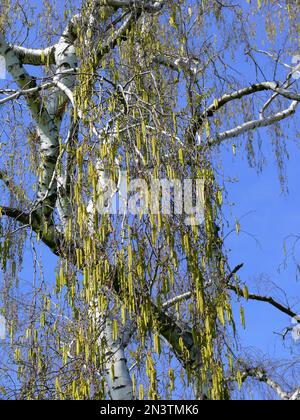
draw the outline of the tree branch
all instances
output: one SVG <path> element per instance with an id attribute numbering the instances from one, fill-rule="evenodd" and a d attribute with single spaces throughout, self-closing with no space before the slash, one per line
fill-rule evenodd
<path id="1" fill-rule="evenodd" d="M 56 45 L 42 49 L 34 49 L 26 48 L 14 45 L 10 45 L 10 46 L 19 59 L 23 65 L 30 65 L 39 66 L 46 65 L 55 64 L 55 51 Z"/>
<path id="2" fill-rule="evenodd" d="M 265 127 L 285 119 L 294 114 L 300 100 L 300 95 L 286 89 L 280 88 L 278 83 L 272 82 L 262 82 L 243 89 L 238 90 L 232 93 L 223 95 L 223 96 L 215 100 L 209 107 L 194 120 L 189 128 L 188 128 L 186 137 L 189 142 L 193 142 L 197 133 L 201 128 L 207 118 L 213 117 L 218 111 L 230 102 L 241 99 L 244 97 L 252 95 L 259 92 L 267 91 L 271 91 L 293 101 L 289 108 L 272 116 L 264 118 L 262 117 L 258 120 L 247 122 L 231 130 L 226 131 L 217 135 L 215 139 L 208 140 L 210 145 L 216 145 L 227 139 L 235 137 L 257 128 Z"/>
<path id="3" fill-rule="evenodd" d="M 101 0 L 96 2 L 99 5 L 104 5 L 116 8 L 137 8 L 142 9 L 148 12 L 159 12 L 163 7 L 165 2 L 164 0 L 154 1 L 132 0 Z"/>
<path id="4" fill-rule="evenodd" d="M 300 388 L 295 389 L 291 392 L 287 392 L 283 390 L 281 386 L 275 381 L 271 378 L 268 375 L 265 370 L 264 370 L 260 368 L 246 368 L 245 372 L 243 372 L 242 382 L 244 382 L 250 377 L 255 379 L 260 382 L 262 382 L 268 385 L 280 398 L 282 400 L 288 401 L 293 400 L 300 400 Z"/>

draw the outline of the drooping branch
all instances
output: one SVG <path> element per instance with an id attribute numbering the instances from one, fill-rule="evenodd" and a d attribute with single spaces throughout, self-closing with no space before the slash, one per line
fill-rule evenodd
<path id="1" fill-rule="evenodd" d="M 30 221 L 30 217 L 29 214 L 21 210 L 15 208 L 3 206 L 0 206 L 0 214 L 8 217 L 13 219 L 18 222 L 22 223 L 25 225 L 29 225 Z"/>
<path id="2" fill-rule="evenodd" d="M 189 367 L 193 369 L 200 367 L 201 363 L 201 359 L 198 344 L 194 340 L 192 332 L 189 327 L 184 328 L 180 326 L 162 309 L 161 309 L 153 303 L 151 303 L 151 311 L 154 317 L 157 321 L 158 329 L 159 334 L 165 339 L 172 349 L 176 355 L 178 359 L 185 367 Z M 189 354 L 188 359 L 187 357 L 186 350 L 188 350 Z M 185 348 L 181 347 L 183 342 L 184 347 Z"/>
<path id="3" fill-rule="evenodd" d="M 289 108 L 272 116 L 264 117 L 261 113 L 260 119 L 247 122 L 235 128 L 216 135 L 214 139 L 209 139 L 208 141 L 209 145 L 216 145 L 227 139 L 236 137 L 256 128 L 266 127 L 283 120 L 293 115 L 300 101 L 300 95 L 293 92 L 285 88 L 281 88 L 278 83 L 272 82 L 261 82 L 253 85 L 222 96 L 214 101 L 205 111 L 198 115 L 187 130 L 186 137 L 189 142 L 194 142 L 196 136 L 206 120 L 212 117 L 221 109 L 230 102 L 241 99 L 259 92 L 267 91 L 271 91 L 293 101 Z"/>
<path id="4" fill-rule="evenodd" d="M 264 369 L 258 368 L 250 368 L 246 367 L 242 373 L 242 382 L 245 382 L 248 378 L 252 378 L 267 385 L 278 395 L 281 400 L 287 401 L 291 401 L 300 400 L 300 388 L 297 388 L 290 392 L 286 392 L 277 382 L 270 377 Z"/>
<path id="5" fill-rule="evenodd" d="M 293 318 L 297 316 L 297 314 L 290 309 L 290 308 L 283 305 L 278 302 L 273 298 L 268 296 L 263 296 L 258 294 L 248 293 L 247 293 L 246 297 L 243 290 L 238 286 L 231 284 L 227 286 L 227 289 L 234 292 L 235 293 L 240 297 L 244 297 L 248 300 L 253 300 L 255 301 L 267 303 L 277 309 L 281 312 Z"/>

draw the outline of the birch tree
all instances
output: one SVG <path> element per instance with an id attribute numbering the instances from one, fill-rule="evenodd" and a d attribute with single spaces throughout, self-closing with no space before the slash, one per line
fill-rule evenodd
<path id="1" fill-rule="evenodd" d="M 262 382 L 282 400 L 300 400 L 300 388 L 276 379 L 272 370 L 256 361 L 245 361 L 235 343 L 236 321 L 233 316 L 232 298 L 260 301 L 297 320 L 297 313 L 271 296 L 264 296 L 248 290 L 246 280 L 241 277 L 243 260 L 231 267 L 224 242 L 225 224 L 222 211 L 225 180 L 220 178 L 217 155 L 223 147 L 247 154 L 249 164 L 255 164 L 261 132 L 265 142 L 272 141 L 281 179 L 284 160 L 284 127 L 297 120 L 300 91 L 296 53 L 299 46 L 299 6 L 297 2 L 265 0 L 249 2 L 192 0 L 126 0 L 42 1 L 38 6 L 34 1 L 1 0 L 0 55 L 7 75 L 0 82 L 0 211 L 1 305 L 10 336 L 2 344 L 0 394 L 3 399 L 110 399 L 114 400 L 182 398 L 222 400 L 233 398 L 246 383 Z M 171 188 L 171 212 L 142 211 L 142 203 L 150 204 L 152 179 L 178 181 L 182 186 L 186 180 L 202 180 L 202 216 L 176 211 L 174 184 Z M 268 50 L 259 49 L 259 27 L 265 25 Z M 137 211 L 113 211 L 113 199 L 123 210 L 126 197 Z M 123 195 L 132 180 L 139 180 L 145 188 Z M 23 280 L 24 265 L 30 266 L 34 281 Z M 195 195 L 190 189 L 190 196 L 178 194 L 184 204 Z M 270 70 L 267 78 L 260 64 L 267 62 Z M 49 279 L 49 261 L 55 261 Z M 249 70 L 239 64 L 242 60 L 248 63 Z"/>

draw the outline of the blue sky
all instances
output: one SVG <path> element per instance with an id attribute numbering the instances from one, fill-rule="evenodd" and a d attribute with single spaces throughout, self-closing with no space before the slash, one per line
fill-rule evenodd
<path id="1" fill-rule="evenodd" d="M 286 291 L 290 304 L 294 306 L 296 312 L 300 309 L 297 303 L 299 299 L 299 284 L 296 277 L 296 266 L 290 257 L 284 265 L 286 256 L 283 244 L 288 243 L 287 251 L 291 250 L 292 240 L 287 241 L 288 236 L 299 234 L 300 228 L 299 207 L 300 203 L 299 186 L 300 173 L 299 158 L 299 147 L 292 142 L 289 145 L 290 159 L 287 164 L 287 185 L 290 193 L 286 194 L 281 193 L 276 164 L 271 160 L 261 175 L 248 167 L 247 162 L 241 160 L 239 156 L 233 158 L 224 153 L 224 168 L 227 175 L 239 179 L 239 183 L 230 185 L 228 189 L 230 200 L 236 203 L 234 207 L 225 211 L 231 221 L 231 226 L 235 230 L 235 218 L 241 219 L 241 232 L 238 236 L 235 231 L 226 239 L 226 245 L 231 250 L 229 254 L 232 267 L 243 262 L 245 267 L 240 271 L 240 278 L 248 284 L 250 290 L 256 292 L 259 279 L 263 275 L 264 282 L 260 282 L 260 290 L 262 294 L 275 296 L 285 304 L 285 296 L 273 287 L 271 281 Z M 251 302 L 245 305 L 246 313 L 247 329 L 245 333 L 241 328 L 239 332 L 243 342 L 247 346 L 256 346 L 273 356 L 284 357 L 288 356 L 280 337 L 276 336 L 273 332 L 281 332 L 286 327 L 291 325 L 291 319 L 274 308 L 263 303 Z M 296 248 L 295 257 L 299 256 L 299 248 Z"/>

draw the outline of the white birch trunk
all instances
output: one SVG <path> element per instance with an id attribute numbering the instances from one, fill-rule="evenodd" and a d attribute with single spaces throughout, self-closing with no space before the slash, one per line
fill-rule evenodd
<path id="1" fill-rule="evenodd" d="M 124 348 L 123 338 L 114 339 L 113 332 L 113 321 L 110 317 L 106 317 L 101 335 L 101 342 L 104 341 L 105 355 L 105 366 L 106 380 L 112 400 L 133 400 L 133 387 L 127 364 Z"/>

